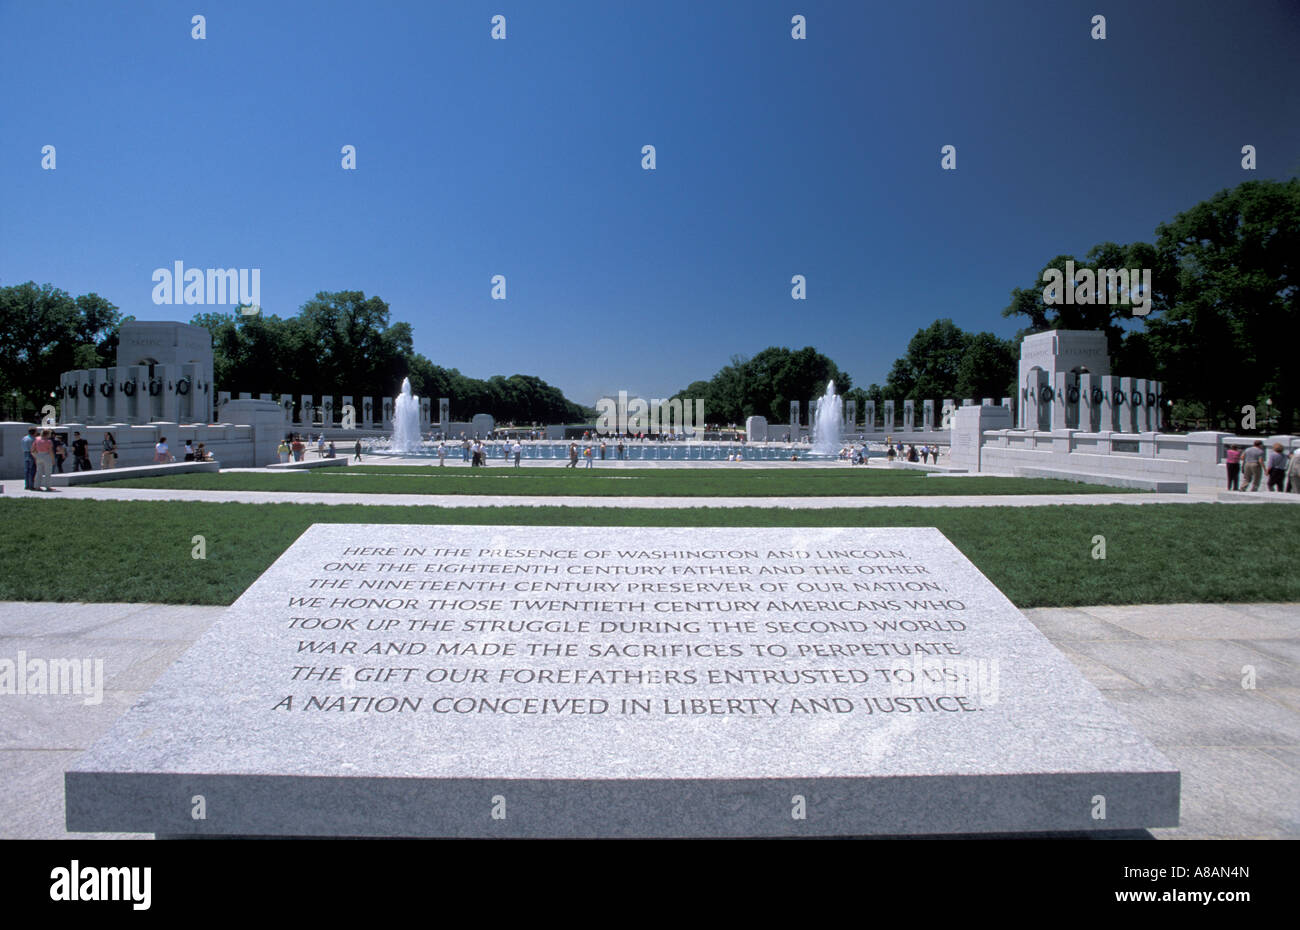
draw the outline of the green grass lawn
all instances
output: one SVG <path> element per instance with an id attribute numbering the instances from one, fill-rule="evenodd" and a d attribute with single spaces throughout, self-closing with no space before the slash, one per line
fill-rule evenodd
<path id="1" fill-rule="evenodd" d="M 359 466 L 273 473 L 199 473 L 106 482 L 105 487 L 290 492 L 433 494 L 639 496 L 845 496 L 1115 493 L 1121 489 L 1042 478 L 963 477 L 927 478 L 924 472 L 865 467 L 740 469 L 710 468 L 599 468 L 570 470 L 556 467 L 513 468 L 499 463 L 483 469 L 450 468 L 434 466 Z"/>
<path id="2" fill-rule="evenodd" d="M 230 604 L 312 523 L 368 523 L 481 524 L 492 534 L 518 525 L 621 526 L 936 526 L 1020 607 L 1227 601 L 1300 601 L 1300 535 L 1284 531 L 1297 511 L 1281 503 L 1238 506 L 1216 504 L 1069 506 L 922 509 L 918 508 L 801 510 L 748 508 L 631 509 L 544 507 L 441 508 L 393 506 L 22 500 L 0 500 L 0 599 Z M 1094 560 L 1091 555 L 1095 535 L 1106 536 L 1106 560 Z M 191 558 L 194 535 L 206 537 L 206 560 Z"/>

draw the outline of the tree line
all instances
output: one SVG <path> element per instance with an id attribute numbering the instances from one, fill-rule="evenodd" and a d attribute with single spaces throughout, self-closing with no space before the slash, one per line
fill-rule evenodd
<path id="1" fill-rule="evenodd" d="M 789 400 L 807 401 L 822 394 L 828 380 L 834 379 L 838 393 L 857 400 L 860 412 L 866 400 L 908 400 L 1016 397 L 1020 340 L 1026 335 L 1056 329 L 1105 331 L 1114 374 L 1161 379 L 1175 419 L 1228 430 L 1243 429 L 1243 410 L 1254 408 L 1258 421 L 1289 433 L 1295 427 L 1300 375 L 1294 354 L 1300 343 L 1300 293 L 1295 266 L 1300 257 L 1300 178 L 1283 181 L 1250 181 L 1221 192 L 1157 227 L 1153 242 L 1099 243 L 1082 256 L 1058 255 L 1045 262 L 1028 287 L 1013 289 L 1003 317 L 1023 319 L 1026 325 L 1008 340 L 989 332 L 969 333 L 944 318 L 918 330 L 891 368 L 884 384 L 857 388 L 833 360 L 811 349 L 767 348 L 750 359 L 737 356 L 710 379 L 694 382 L 674 396 L 704 399 L 708 419 L 741 423 L 747 416 L 762 415 L 774 422 L 787 422 Z M 1064 303 L 1050 285 L 1065 278 L 1066 268 L 1151 270 L 1151 293 L 1127 292 L 1102 302 Z"/>
<path id="2" fill-rule="evenodd" d="M 1013 339 L 963 331 L 947 318 L 918 329 L 882 384 L 856 388 L 847 372 L 815 348 L 768 347 L 751 358 L 735 357 L 711 378 L 693 382 L 673 397 L 703 400 L 710 424 L 741 423 L 752 414 L 785 423 L 791 399 L 803 403 L 822 394 L 829 380 L 862 411 L 865 401 L 1015 396 L 1019 342 L 1024 335 L 1058 328 L 1105 331 L 1114 373 L 1162 380 L 1176 418 L 1231 430 L 1242 428 L 1243 408 L 1255 408 L 1259 421 L 1288 432 L 1294 428 L 1300 381 L 1292 355 L 1300 342 L 1300 301 L 1295 264 L 1300 257 L 1300 178 L 1284 181 L 1250 181 L 1219 193 L 1157 227 L 1153 242 L 1096 244 L 1082 258 L 1057 254 L 1036 271 L 1028 286 L 1014 288 L 1002 316 L 1026 323 Z M 413 350 L 411 324 L 391 321 L 387 303 L 358 291 L 320 292 L 291 317 L 202 312 L 192 320 L 213 332 L 216 383 L 225 390 L 392 397 L 404 376 L 421 396 L 450 397 L 454 419 L 485 411 L 501 422 L 587 422 L 596 411 L 566 399 L 558 388 L 526 374 L 475 379 L 438 365 Z M 0 395 L 11 416 L 27 420 L 47 401 L 61 370 L 112 365 L 122 316 L 115 305 L 95 293 L 74 297 L 54 287 L 30 282 L 0 288 Z M 1071 264 L 1078 269 L 1151 269 L 1152 292 L 1140 295 L 1143 315 L 1135 315 L 1132 294 L 1113 302 L 1065 303 L 1049 300 L 1053 279 Z"/>

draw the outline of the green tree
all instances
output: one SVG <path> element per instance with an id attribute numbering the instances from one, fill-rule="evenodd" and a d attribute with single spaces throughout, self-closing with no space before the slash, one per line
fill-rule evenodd
<path id="1" fill-rule="evenodd" d="M 1243 405 L 1256 405 L 1261 423 L 1266 412 L 1259 404 L 1270 397 L 1278 414 L 1280 431 L 1289 432 L 1295 427 L 1300 385 L 1295 353 L 1300 341 L 1300 288 L 1295 275 L 1300 257 L 1300 178 L 1284 181 L 1250 181 L 1220 192 L 1157 228 L 1157 243 L 1163 288 L 1157 288 L 1161 313 L 1146 322 L 1147 343 L 1166 385 L 1166 394 L 1183 401 L 1201 405 L 1212 422 L 1236 429 Z"/>
<path id="2" fill-rule="evenodd" d="M 82 367 L 100 367 L 112 359 L 104 353 L 105 346 L 116 346 L 116 332 L 121 320 L 118 308 L 94 292 L 75 298 L 50 284 L 39 285 L 29 282 L 0 288 L 0 395 L 9 406 L 17 399 L 15 415 L 26 419 L 46 403 L 62 372 Z"/>

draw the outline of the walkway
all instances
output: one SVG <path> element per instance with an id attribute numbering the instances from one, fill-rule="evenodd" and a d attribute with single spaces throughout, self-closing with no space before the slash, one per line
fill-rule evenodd
<path id="1" fill-rule="evenodd" d="M 1003 495 L 752 497 L 660 497 L 508 495 L 437 495 L 362 493 L 236 491 L 169 489 L 115 488 L 94 485 L 61 488 L 48 492 L 25 492 L 20 479 L 1 481 L 5 498 L 222 502 L 389 506 L 426 506 L 450 508 L 485 507 L 572 507 L 652 509 L 687 508 L 770 508 L 801 509 L 918 507 L 929 508 L 1125 504 L 1130 505 L 1208 503 L 1279 503 L 1300 504 L 1300 494 L 1236 493 L 1200 490 L 1182 494 L 1126 493 Z M 283 480 L 293 481 L 290 473 Z"/>
<path id="2" fill-rule="evenodd" d="M 1150 832 L 1160 838 L 1300 838 L 1300 604 L 1211 604 L 1032 609 L 1024 613 L 1182 773 L 1182 825 Z M 225 608 L 138 604 L 0 603 L 0 658 L 15 659 L 19 651 L 43 658 L 103 658 L 106 687 L 102 704 L 86 706 L 81 696 L 47 697 L 0 695 L 0 838 L 64 838 L 63 773 L 221 614 Z M 1255 688 L 1242 687 L 1245 668 L 1253 669 Z"/>

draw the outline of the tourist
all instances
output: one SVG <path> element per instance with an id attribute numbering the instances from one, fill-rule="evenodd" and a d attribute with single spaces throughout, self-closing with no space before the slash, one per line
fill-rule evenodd
<path id="1" fill-rule="evenodd" d="M 896 452 L 894 446 L 890 444 L 887 449 L 887 460 L 891 465 L 894 461 L 896 456 Z"/>
<path id="2" fill-rule="evenodd" d="M 101 461 L 101 469 L 109 469 L 114 467 L 117 458 L 115 438 L 111 432 L 107 432 L 103 438 L 102 442 Z"/>
<path id="3" fill-rule="evenodd" d="M 290 447 L 286 439 L 282 439 L 277 448 L 277 453 L 280 463 L 284 464 L 288 462 L 290 451 Z"/>
<path id="4" fill-rule="evenodd" d="M 1300 493 L 1300 447 L 1296 447 L 1292 452 L 1286 474 L 1287 476 L 1287 491 L 1291 493 Z"/>
<path id="5" fill-rule="evenodd" d="M 159 439 L 155 446 L 154 463 L 167 463 L 171 461 L 171 457 L 165 436 Z"/>
<path id="6" fill-rule="evenodd" d="M 74 439 L 72 446 L 74 457 L 74 471 L 91 471 L 92 467 L 88 455 L 88 441 L 82 438 L 80 432 L 74 432 Z"/>
<path id="7" fill-rule="evenodd" d="M 592 446 L 588 445 L 584 449 L 585 465 L 586 468 L 592 468 L 594 456 Z"/>
<path id="8" fill-rule="evenodd" d="M 1226 447 L 1225 462 L 1227 477 L 1227 490 L 1236 491 L 1240 490 L 1239 484 L 1242 453 L 1240 445 L 1230 444 Z"/>
<path id="9" fill-rule="evenodd" d="M 437 449 L 437 454 L 440 467 L 445 467 L 446 451 L 446 447 L 445 442 L 439 442 Z"/>
<path id="10" fill-rule="evenodd" d="M 192 440 L 186 439 L 184 446 L 184 461 L 189 462 L 194 461 L 194 450 Z"/>
<path id="11" fill-rule="evenodd" d="M 462 443 L 463 462 L 468 463 L 470 462 L 470 458 L 471 444 L 468 438 L 465 438 Z"/>
<path id="12" fill-rule="evenodd" d="M 354 447 L 354 461 L 362 461 L 362 447 L 360 439 L 356 439 Z"/>
<path id="13" fill-rule="evenodd" d="M 1283 492 L 1286 469 L 1286 456 L 1284 452 L 1284 448 L 1281 443 L 1274 443 L 1267 457 L 1267 486 L 1269 491 Z"/>
<path id="14" fill-rule="evenodd" d="M 332 439 L 328 444 L 328 450 L 326 456 L 328 458 L 335 458 L 337 454 L 335 443 Z"/>
<path id="15" fill-rule="evenodd" d="M 323 458 L 325 457 L 326 443 L 323 433 L 318 435 L 317 445 L 318 457 Z"/>
<path id="16" fill-rule="evenodd" d="M 295 433 L 291 446 L 291 452 L 293 461 L 298 462 L 302 461 L 305 451 L 305 445 L 299 435 Z"/>
<path id="17" fill-rule="evenodd" d="M 522 449 L 522 445 L 517 438 L 511 448 L 514 458 L 514 465 L 516 468 L 520 467 L 520 462 Z"/>
<path id="18" fill-rule="evenodd" d="M 913 463 L 918 462 L 918 454 L 914 445 L 908 445 L 907 450 L 907 461 Z"/>
<path id="19" fill-rule="evenodd" d="M 602 440 L 599 447 L 600 457 L 601 461 L 606 459 L 606 443 Z"/>
<path id="20" fill-rule="evenodd" d="M 1263 474 L 1263 464 L 1266 456 L 1262 440 L 1256 440 L 1253 445 L 1245 450 L 1242 455 L 1243 478 L 1246 485 L 1245 490 L 1258 492 Z"/>
<path id="21" fill-rule="evenodd" d="M 578 461 L 578 448 L 576 443 L 571 443 L 569 449 L 569 461 L 565 468 L 576 468 Z"/>
<path id="22" fill-rule="evenodd" d="M 24 489 L 30 491 L 35 489 L 36 464 L 31 449 L 37 438 L 37 429 L 33 427 L 28 429 L 28 434 L 24 436 L 21 442 L 24 464 Z"/>
<path id="23" fill-rule="evenodd" d="M 63 466 L 67 452 L 67 447 L 60 435 L 53 432 L 52 437 L 54 448 L 55 470 L 61 474 L 63 470 Z"/>
<path id="24" fill-rule="evenodd" d="M 35 476 L 33 480 L 33 490 L 52 490 L 50 483 L 54 464 L 54 444 L 52 430 L 45 429 L 33 442 L 31 448 L 35 464 Z"/>
<path id="25" fill-rule="evenodd" d="M 202 462 L 206 462 L 212 460 L 205 447 L 204 443 L 200 442 L 195 452 L 195 461 Z"/>
<path id="26" fill-rule="evenodd" d="M 616 455 L 618 460 L 623 460 L 625 456 L 625 446 L 621 438 L 616 447 Z"/>

